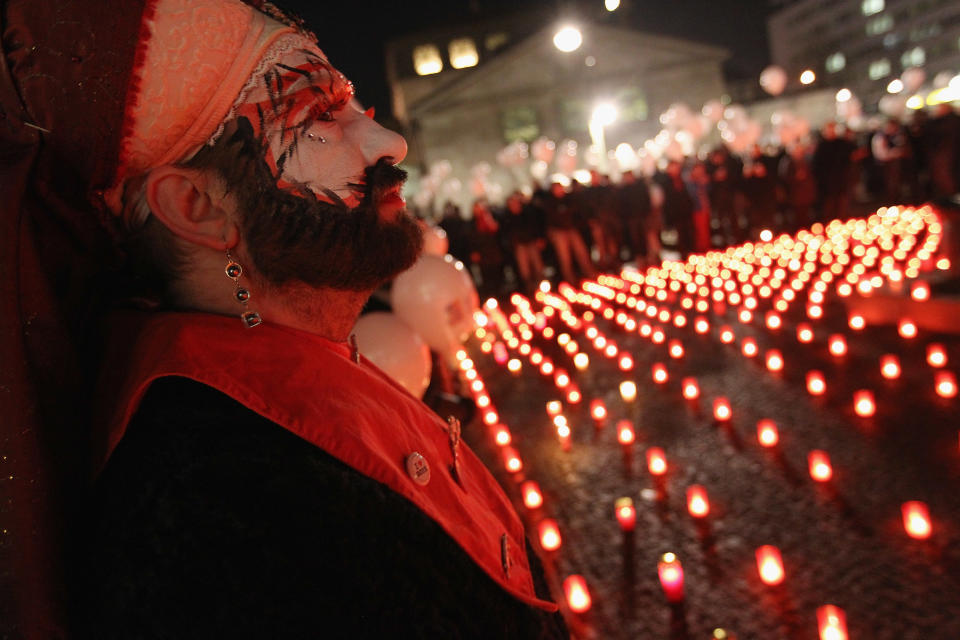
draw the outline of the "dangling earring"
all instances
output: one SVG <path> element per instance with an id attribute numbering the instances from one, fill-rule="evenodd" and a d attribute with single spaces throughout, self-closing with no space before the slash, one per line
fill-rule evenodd
<path id="1" fill-rule="evenodd" d="M 243 272 L 242 266 L 234 259 L 228 249 L 226 255 L 228 261 L 225 270 L 226 275 L 234 282 L 235 286 L 234 297 L 242 305 L 244 310 L 240 315 L 240 317 L 245 327 L 250 328 L 254 327 L 262 323 L 262 319 L 258 312 L 246 309 L 251 296 L 249 290 L 240 286 L 240 278 Z"/>

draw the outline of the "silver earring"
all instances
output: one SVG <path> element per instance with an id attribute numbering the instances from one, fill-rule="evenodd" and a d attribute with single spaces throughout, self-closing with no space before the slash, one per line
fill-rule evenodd
<path id="1" fill-rule="evenodd" d="M 326 143 L 326 139 L 322 136 L 319 136 L 313 133 L 306 133 L 307 137 L 313 140 L 317 140 L 321 143 Z"/>
<path id="2" fill-rule="evenodd" d="M 248 289 L 241 286 L 240 282 L 240 278 L 243 272 L 242 266 L 233 258 L 229 250 L 226 251 L 227 263 L 225 269 L 226 276 L 234 281 L 235 286 L 234 297 L 243 307 L 240 317 L 245 327 L 250 328 L 254 327 L 262 323 L 262 319 L 258 312 L 247 309 L 251 295 Z"/>

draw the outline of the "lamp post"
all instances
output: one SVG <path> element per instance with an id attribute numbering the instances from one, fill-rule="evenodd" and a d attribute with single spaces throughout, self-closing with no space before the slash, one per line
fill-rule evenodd
<path id="1" fill-rule="evenodd" d="M 596 105 L 592 113 L 588 126 L 592 144 L 599 150 L 599 170 L 603 173 L 608 173 L 608 168 L 607 150 L 605 138 L 605 127 L 613 123 L 617 117 L 617 109 L 613 104 L 604 102 Z"/>

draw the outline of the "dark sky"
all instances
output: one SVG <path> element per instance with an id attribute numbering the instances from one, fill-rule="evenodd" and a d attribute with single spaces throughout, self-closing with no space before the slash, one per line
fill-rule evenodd
<path id="1" fill-rule="evenodd" d="M 383 60 L 385 41 L 398 36 L 416 32 L 434 26 L 467 22 L 480 17 L 504 15 L 512 11 L 542 7 L 556 10 L 557 17 L 578 5 L 602 10 L 603 0 L 396 0 L 392 2 L 368 2 L 357 0 L 336 3 L 319 0 L 277 0 L 277 4 L 301 16 L 318 36 L 320 45 L 334 64 L 356 83 L 359 100 L 369 106 L 376 106 L 379 116 L 389 113 L 390 105 Z M 764 18 L 770 0 L 622 0 L 620 9 L 611 17 L 641 30 L 724 46 L 734 55 L 725 68 L 729 78 L 756 78 L 769 59 Z"/>

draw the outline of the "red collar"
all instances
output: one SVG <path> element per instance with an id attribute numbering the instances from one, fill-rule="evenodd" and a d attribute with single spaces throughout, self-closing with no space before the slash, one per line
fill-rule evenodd
<path id="1" fill-rule="evenodd" d="M 163 376 L 187 377 L 217 389 L 257 413 L 326 451 L 357 471 L 384 484 L 414 504 L 441 526 L 490 577 L 517 599 L 550 612 L 557 610 L 556 604 L 536 598 L 526 552 L 523 526 L 506 496 L 480 460 L 463 444 L 460 448 L 460 473 L 464 489 L 455 482 L 447 468 L 453 459 L 443 421 L 363 357 L 359 364 L 351 360 L 348 347 L 304 332 L 268 324 L 245 330 L 238 319 L 205 314 L 152 313 L 123 315 L 112 329 L 105 370 L 111 373 L 103 388 L 115 390 L 109 428 L 99 447 L 104 462 L 117 445 L 151 382 Z M 406 470 L 405 458 L 415 451 L 421 454 L 430 466 L 430 482 L 424 486 L 415 483 Z M 507 534 L 510 572 L 503 571 L 501 537 Z"/>

